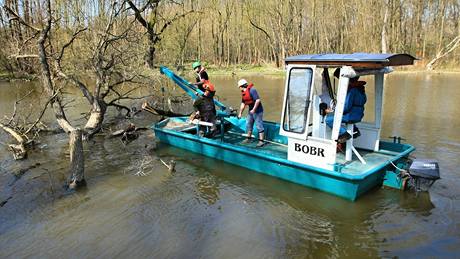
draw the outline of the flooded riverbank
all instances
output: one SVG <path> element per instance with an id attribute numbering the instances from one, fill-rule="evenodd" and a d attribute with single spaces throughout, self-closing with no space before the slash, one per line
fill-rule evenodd
<path id="1" fill-rule="evenodd" d="M 13 162 L 4 145 L 0 149 L 0 202 L 5 202 L 0 208 L 0 257 L 102 257 L 209 258 L 351 257 L 355 258 L 376 257 L 454 257 L 460 253 L 460 202 L 459 163 L 460 150 L 459 87 L 460 75 L 390 74 L 387 79 L 386 86 L 382 138 L 398 135 L 403 137 L 417 148 L 415 155 L 420 158 L 429 157 L 439 161 L 442 179 L 435 183 L 429 194 L 403 193 L 395 190 L 377 189 L 359 199 L 354 203 L 297 185 L 255 173 L 245 169 L 161 144 L 156 143 L 152 132 L 147 131 L 138 139 L 126 146 L 119 140 L 100 136 L 85 145 L 87 151 L 86 168 L 87 188 L 75 194 L 66 194 L 61 187 L 67 175 L 67 138 L 65 134 L 45 137 L 25 162 Z M 281 77 L 247 76 L 248 80 L 254 82 L 265 107 L 265 120 L 279 121 L 284 84 Z M 236 83 L 239 77 L 220 77 L 212 79 L 217 87 L 220 100 L 234 107 L 238 107 L 240 98 Z M 0 84 L 0 115 L 9 114 L 16 94 L 7 84 Z M 159 158 L 165 161 L 176 160 L 176 172 L 170 174 Z M 156 118 L 141 115 L 134 121 L 140 126 L 147 125 Z M 15 175 L 20 169 L 38 163 L 37 167 L 26 172 L 19 178 Z M 6 135 L 0 131 L 0 142 L 8 142 Z M 141 169 L 147 176 L 135 176 Z M 16 91 L 24 93 L 30 85 Z"/>

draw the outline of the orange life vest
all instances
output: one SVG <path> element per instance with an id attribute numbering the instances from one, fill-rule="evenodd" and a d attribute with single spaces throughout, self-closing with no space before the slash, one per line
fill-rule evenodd
<path id="1" fill-rule="evenodd" d="M 252 82 L 251 84 L 250 84 L 246 87 L 244 91 L 242 91 L 242 102 L 247 105 L 250 105 L 254 103 L 255 102 L 251 96 L 250 94 L 250 90 L 253 86 Z"/>

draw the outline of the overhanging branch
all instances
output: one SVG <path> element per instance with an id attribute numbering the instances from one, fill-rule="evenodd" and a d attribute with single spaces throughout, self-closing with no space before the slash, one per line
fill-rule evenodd
<path id="1" fill-rule="evenodd" d="M 42 31 L 38 28 L 33 26 L 26 22 L 14 11 L 6 5 L 3 6 L 3 7 L 7 13 L 8 13 L 13 17 L 9 19 L 11 20 L 15 20 L 27 27 L 32 29 L 37 32 L 38 32 Z"/>

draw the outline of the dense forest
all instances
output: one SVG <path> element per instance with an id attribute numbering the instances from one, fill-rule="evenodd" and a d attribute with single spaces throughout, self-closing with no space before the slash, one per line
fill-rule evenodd
<path id="1" fill-rule="evenodd" d="M 327 1 L 309 0 L 246 0 L 242 1 L 220 0 L 143 0 L 121 1 L 99 0 L 52 0 L 50 4 L 51 12 L 51 26 L 46 45 L 47 50 L 55 59 L 64 45 L 69 44 L 61 57 L 63 68 L 74 71 L 92 70 L 96 53 L 105 31 L 116 38 L 105 46 L 104 55 L 112 56 L 116 66 L 120 65 L 129 70 L 154 67 L 161 64 L 175 65 L 176 67 L 187 66 L 194 60 L 201 60 L 220 68 L 240 64 L 281 66 L 285 56 L 305 53 L 396 52 L 409 53 L 421 59 L 418 65 L 432 69 L 440 67 L 452 68 L 458 65 L 460 54 L 457 48 L 460 44 L 460 0 L 331 0 Z M 0 45 L 0 71 L 9 72 L 37 73 L 38 51 L 35 41 L 39 38 L 38 29 L 45 27 L 47 16 L 47 0 L 2 0 L 0 15 Z"/>

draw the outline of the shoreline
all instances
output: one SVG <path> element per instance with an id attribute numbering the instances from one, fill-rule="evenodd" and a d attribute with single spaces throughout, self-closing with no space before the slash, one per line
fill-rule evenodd
<path id="1" fill-rule="evenodd" d="M 214 75 L 219 76 L 225 76 L 248 75 L 259 75 L 276 76 L 280 76 L 280 77 L 284 76 L 285 72 L 284 68 L 267 67 L 259 68 L 261 67 L 244 69 L 242 68 L 216 68 L 210 67 L 212 68 L 207 68 L 207 72 Z M 416 68 L 414 69 L 396 69 L 390 74 L 425 74 L 429 75 L 442 74 L 460 74 L 460 70 L 452 69 L 427 70 L 425 69 Z"/>
<path id="2" fill-rule="evenodd" d="M 273 65 L 265 64 L 267 65 L 251 65 L 247 64 L 235 65 L 231 65 L 227 67 L 223 66 L 220 67 L 215 65 L 209 64 L 204 63 L 205 68 L 210 71 L 226 72 L 238 70 L 255 71 L 253 72 L 264 71 L 271 71 L 275 72 L 284 70 L 283 66 L 279 68 Z M 451 72 L 460 73 L 460 65 L 457 67 L 441 67 L 437 69 L 433 70 L 427 70 L 424 66 L 416 65 L 411 65 L 413 66 L 400 67 L 397 71 L 420 72 Z"/>
<path id="3" fill-rule="evenodd" d="M 4 82 L 21 81 L 32 81 L 36 79 L 39 79 L 39 75 L 23 74 L 13 74 L 6 72 L 0 72 L 0 82 Z"/>
<path id="4" fill-rule="evenodd" d="M 205 65 L 207 72 L 216 76 L 226 76 L 249 75 L 283 76 L 285 72 L 284 68 L 278 68 L 274 66 L 264 65 L 266 66 L 241 65 L 230 67 L 219 67 L 211 65 L 207 66 Z M 427 70 L 423 68 L 417 67 L 412 69 L 397 69 L 392 72 L 392 74 L 422 74 L 420 73 L 429 74 L 460 74 L 460 68 L 455 69 L 453 68 L 444 68 L 436 70 Z M 20 75 L 12 74 L 5 72 L 0 72 L 0 82 L 9 82 L 18 80 L 21 81 L 32 81 L 40 78 L 38 75 Z M 182 70 L 182 72 L 187 72 L 186 70 Z M 149 71 L 152 72 L 157 72 L 155 71 Z"/>

